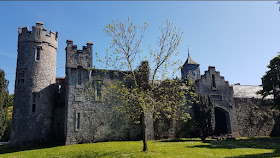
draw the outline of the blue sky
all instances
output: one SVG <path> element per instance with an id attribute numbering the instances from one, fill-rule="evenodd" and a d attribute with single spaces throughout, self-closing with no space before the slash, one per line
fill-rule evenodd
<path id="1" fill-rule="evenodd" d="M 14 90 L 14 83 L 16 67 L 18 26 L 24 27 L 27 26 L 30 28 L 35 25 L 36 21 L 44 22 L 44 27 L 50 30 L 59 32 L 59 42 L 57 58 L 57 76 L 64 76 L 66 39 L 72 39 L 79 49 L 89 41 L 93 42 L 93 51 L 104 55 L 111 42 L 102 29 L 108 24 L 117 19 L 123 20 L 129 17 L 134 23 L 141 25 L 148 21 L 150 25 L 145 35 L 143 47 L 145 49 L 156 40 L 159 25 L 168 19 L 181 29 L 184 33 L 179 48 L 180 53 L 178 58 L 184 62 L 187 57 L 187 49 L 190 48 L 191 58 L 200 64 L 201 73 L 208 69 L 208 66 L 215 66 L 230 84 L 240 83 L 244 85 L 260 85 L 262 75 L 267 71 L 266 67 L 271 59 L 280 51 L 280 18 L 279 5 L 274 1 L 263 2 L 257 1 L 246 2 L 244 1 L 217 1 L 213 2 L 207 1 L 179 1 L 175 2 L 167 1 L 155 1 L 151 2 L 143 1 L 120 1 L 112 2 L 90 1 L 76 2 L 72 1 L 66 2 L 38 2 L 34 1 L 28 2 L 14 2 L 0 1 L 0 17 L 1 21 L 0 26 L 0 68 L 4 70 L 7 74 L 6 78 L 10 81 L 9 88 L 11 94 Z"/>

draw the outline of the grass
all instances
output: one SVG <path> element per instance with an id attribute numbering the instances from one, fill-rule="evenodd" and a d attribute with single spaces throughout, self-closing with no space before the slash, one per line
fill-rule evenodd
<path id="1" fill-rule="evenodd" d="M 86 144 L 82 144 L 67 146 L 59 146 L 53 147 L 49 146 L 33 148 L 12 149 L 5 145 L 0 146 L 0 158 L 13 157 L 11 158 L 26 157 L 53 157 L 57 158 L 70 157 L 137 157 L 178 157 L 201 158 L 213 157 L 214 158 L 223 157 L 230 158 L 263 158 L 280 157 L 280 138 L 266 137 L 262 137 L 258 138 L 240 138 L 236 140 L 207 140 L 203 142 L 198 139 L 185 139 L 173 140 L 151 141 L 148 142 L 149 152 L 141 152 L 142 148 L 142 141 L 127 141 L 109 142 L 105 142 Z"/>

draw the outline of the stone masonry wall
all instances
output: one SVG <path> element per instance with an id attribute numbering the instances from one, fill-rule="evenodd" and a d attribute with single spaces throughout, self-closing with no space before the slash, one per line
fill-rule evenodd
<path id="1" fill-rule="evenodd" d="M 25 145 L 38 142 L 44 142 L 52 140 L 53 136 L 52 126 L 53 116 L 53 107 L 55 103 L 56 79 L 55 81 L 56 73 L 56 61 L 58 38 L 58 34 L 51 31 L 48 35 L 42 23 L 36 23 L 36 26 L 32 26 L 32 31 L 29 31 L 27 27 L 19 28 L 18 43 L 18 49 L 17 64 L 15 86 L 15 90 L 13 114 L 11 137 L 11 145 Z"/>
<path id="2" fill-rule="evenodd" d="M 200 95 L 204 95 L 206 97 L 210 95 L 212 99 L 214 106 L 214 108 L 219 108 L 227 112 L 229 116 L 228 120 L 227 121 L 227 131 L 233 135 L 234 136 L 238 136 L 238 128 L 237 123 L 236 114 L 233 97 L 233 88 L 229 85 L 228 81 L 225 81 L 223 76 L 220 76 L 220 72 L 216 71 L 214 67 L 209 67 L 208 71 L 205 71 L 205 74 L 201 76 L 201 79 L 197 80 L 195 83 L 195 92 Z"/>
<path id="3" fill-rule="evenodd" d="M 239 132 L 240 136 L 244 137 L 265 136 L 270 136 L 275 126 L 276 122 L 274 118 L 274 116 L 280 113 L 275 109 L 271 109 L 271 106 L 261 106 L 261 99 L 253 98 L 234 98 L 234 99 L 236 110 L 237 119 L 239 128 Z M 279 130 L 278 133 L 280 132 Z"/>
<path id="4" fill-rule="evenodd" d="M 66 144 L 73 144 L 91 142 L 107 141 L 118 140 L 139 140 L 141 137 L 141 126 L 135 124 L 129 120 L 124 120 L 120 115 L 115 109 L 113 104 L 106 104 L 100 100 L 92 100 L 94 94 L 90 94 L 85 91 L 86 83 L 91 80 L 91 82 L 100 81 L 102 84 L 103 89 L 109 86 L 111 82 L 114 82 L 114 80 L 118 80 L 114 72 L 103 72 L 102 70 L 98 71 L 94 71 L 83 70 L 83 85 L 77 85 L 77 69 L 73 69 L 67 68 L 68 77 L 67 75 L 68 85 L 67 110 L 67 125 Z M 91 75 L 91 79 L 88 76 Z"/>

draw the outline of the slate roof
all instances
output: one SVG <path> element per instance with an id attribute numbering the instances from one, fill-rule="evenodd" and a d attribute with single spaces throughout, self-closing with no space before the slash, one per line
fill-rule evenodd
<path id="1" fill-rule="evenodd" d="M 195 62 L 195 61 L 191 59 L 189 52 L 189 49 L 188 52 L 188 57 L 186 61 L 183 66 L 186 66 L 188 64 L 199 65 L 199 64 Z"/>
<path id="2" fill-rule="evenodd" d="M 235 98 L 256 98 L 261 99 L 262 97 L 261 95 L 257 95 L 256 92 L 262 89 L 262 86 L 248 85 L 231 85 L 233 88 L 234 93 L 233 96 Z M 274 97 L 270 96 L 265 97 L 268 99 L 272 99 Z"/>

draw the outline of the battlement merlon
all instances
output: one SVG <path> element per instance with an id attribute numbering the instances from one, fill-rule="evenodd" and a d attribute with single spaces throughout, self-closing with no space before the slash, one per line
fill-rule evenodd
<path id="1" fill-rule="evenodd" d="M 53 47 L 57 49 L 58 45 L 58 32 L 54 33 L 56 32 L 51 31 L 48 33 L 47 34 L 47 29 L 43 27 L 43 23 L 39 22 L 36 22 L 36 26 L 32 26 L 32 32 L 31 30 L 30 32 L 28 27 L 22 27 L 24 28 L 19 27 L 18 30 L 18 41 L 19 43 L 26 42 L 33 42 L 42 43 L 46 43 Z"/>
<path id="2" fill-rule="evenodd" d="M 86 46 L 84 46 L 83 45 L 82 50 L 78 50 L 76 45 L 73 44 L 73 40 L 69 39 L 67 41 L 66 39 L 67 47 L 65 48 L 66 52 L 66 68 L 76 68 L 80 66 L 81 66 L 84 68 L 91 68 L 92 66 L 92 49 L 93 43 L 89 42 L 87 42 Z"/>
<path id="3" fill-rule="evenodd" d="M 86 46 L 84 46 L 83 45 L 82 50 L 78 50 L 77 47 L 78 46 L 73 44 L 73 40 L 72 39 L 68 39 L 66 40 L 67 46 L 65 49 L 67 51 L 73 51 L 74 49 L 74 52 L 90 52 L 91 55 L 93 43 L 91 42 L 87 42 Z"/>

